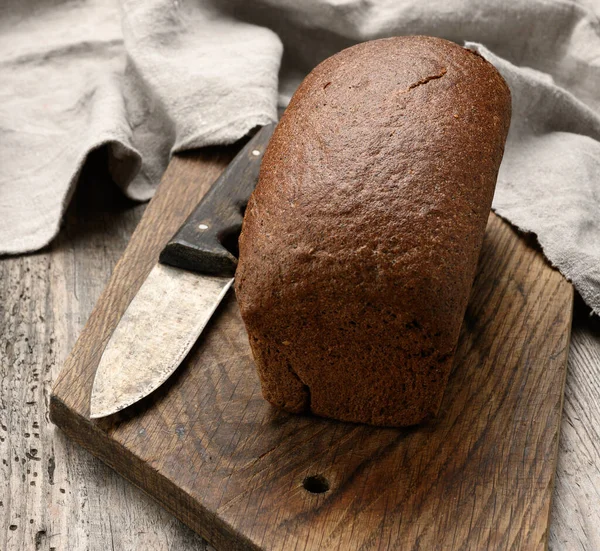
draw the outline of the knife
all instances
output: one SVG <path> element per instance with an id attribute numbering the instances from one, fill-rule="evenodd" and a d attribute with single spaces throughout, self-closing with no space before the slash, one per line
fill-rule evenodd
<path id="1" fill-rule="evenodd" d="M 116 413 L 145 397 L 165 382 L 181 363 L 201 333 L 233 282 L 237 259 L 223 244 L 240 233 L 244 208 L 257 182 L 262 156 L 275 127 L 275 122 L 262 127 L 242 149 L 212 186 L 183 225 L 162 251 L 156 264 L 127 308 L 106 345 L 96 372 L 91 395 L 90 418 L 100 418 Z"/>

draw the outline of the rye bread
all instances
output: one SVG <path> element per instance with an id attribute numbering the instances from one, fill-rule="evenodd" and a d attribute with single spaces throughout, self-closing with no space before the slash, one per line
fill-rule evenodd
<path id="1" fill-rule="evenodd" d="M 356 45 L 325 60 L 308 75 L 294 95 L 271 140 L 262 163 L 259 183 L 249 202 L 244 218 L 235 288 L 266 400 L 290 412 L 308 412 L 343 420 L 389 426 L 403 426 L 421 422 L 438 411 L 448 378 L 480 251 L 510 120 L 510 90 L 496 69 L 482 57 L 451 42 L 433 37 L 410 36 L 377 40 Z"/>

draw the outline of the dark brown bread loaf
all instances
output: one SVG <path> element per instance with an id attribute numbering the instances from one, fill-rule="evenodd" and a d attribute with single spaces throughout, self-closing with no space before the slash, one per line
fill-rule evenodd
<path id="1" fill-rule="evenodd" d="M 245 213 L 235 289 L 267 401 L 290 412 L 308 412 L 343 420 L 390 426 L 414 425 L 437 412 L 447 382 L 480 251 L 510 119 L 510 92 L 496 69 L 477 54 L 442 39 L 414 35 L 362 43 L 329 58 L 312 71 L 297 90 L 279 124 L 265 154 L 258 184 Z"/>

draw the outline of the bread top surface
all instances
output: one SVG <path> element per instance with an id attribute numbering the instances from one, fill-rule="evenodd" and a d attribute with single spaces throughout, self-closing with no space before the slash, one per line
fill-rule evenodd
<path id="1" fill-rule="evenodd" d="M 382 317 L 391 316 L 404 324 L 418 318 L 423 330 L 434 335 L 431 345 L 448 354 L 455 345 L 473 276 L 510 120 L 510 91 L 496 69 L 479 55 L 444 39 L 415 36 L 376 40 L 351 47 L 324 61 L 307 76 L 293 97 L 274 134 L 263 159 L 259 182 L 247 208 L 240 241 L 240 260 L 236 276 L 236 290 L 242 314 L 250 331 L 271 327 L 283 341 L 318 313 L 330 312 L 349 319 L 360 315 L 366 304 Z"/>

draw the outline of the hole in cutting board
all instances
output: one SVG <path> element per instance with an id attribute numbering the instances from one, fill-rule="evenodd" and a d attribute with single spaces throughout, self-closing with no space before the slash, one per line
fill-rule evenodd
<path id="1" fill-rule="evenodd" d="M 318 494 L 326 492 L 331 488 L 327 479 L 321 475 L 314 475 L 312 476 L 308 476 L 304 479 L 302 484 L 304 489 L 311 493 Z"/>

